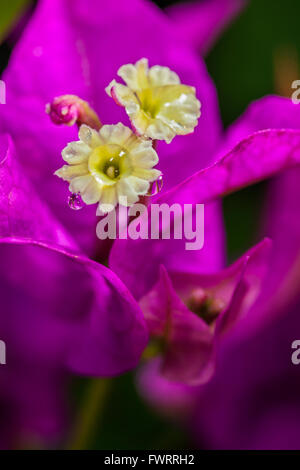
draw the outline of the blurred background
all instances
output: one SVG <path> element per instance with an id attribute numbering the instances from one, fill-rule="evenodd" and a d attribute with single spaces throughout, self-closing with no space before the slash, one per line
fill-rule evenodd
<path id="1" fill-rule="evenodd" d="M 250 0 L 248 6 L 242 13 L 226 30 L 206 58 L 207 67 L 217 89 L 224 127 L 226 127 L 243 112 L 250 102 L 265 95 L 275 93 L 287 96 L 291 95 L 291 82 L 300 78 L 299 62 L 300 52 L 300 35 L 299 28 L 300 6 L 299 0 L 276 1 L 272 0 Z M 93 436 L 89 436 L 88 448 L 97 449 L 179 449 L 190 448 L 194 445 L 188 439 L 187 434 L 174 423 L 165 420 L 146 405 L 136 392 L 133 374 L 128 374 L 106 382 L 105 387 L 101 386 L 103 397 L 101 408 L 91 409 L 92 413 L 98 414 L 97 425 Z M 257 240 L 256 226 L 260 216 L 261 200 L 265 189 L 263 184 L 259 184 L 227 198 L 224 202 L 225 221 L 227 230 L 229 257 L 234 259 Z M 27 0 L 0 0 L 0 71 L 5 70 L 12 48 L 35 7 L 36 2 Z M 91 381 L 87 379 L 75 379 L 70 404 L 75 416 L 80 407 L 82 397 L 88 393 Z M 156 1 L 157 5 L 163 9 L 175 2 L 169 1 Z"/>

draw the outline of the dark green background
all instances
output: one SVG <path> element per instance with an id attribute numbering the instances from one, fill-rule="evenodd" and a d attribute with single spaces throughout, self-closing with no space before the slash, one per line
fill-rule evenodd
<path id="1" fill-rule="evenodd" d="M 300 55 L 300 33 L 299 29 L 300 9 L 300 0 L 252 0 L 244 12 L 225 32 L 207 58 L 208 69 L 217 87 L 224 127 L 228 125 L 239 116 L 252 100 L 277 91 L 274 63 L 280 55 L 292 55 L 296 63 Z M 163 419 L 145 405 L 135 390 L 132 373 L 113 380 L 111 391 L 108 396 L 103 415 L 97 420 L 98 425 L 88 447 L 107 449 L 178 449 L 192 446 L 192 442 L 184 431 Z M 228 238 L 229 259 L 234 258 L 253 243 L 257 237 L 257 222 L 260 216 L 261 199 L 265 190 L 265 185 L 258 185 L 228 198 L 224 202 L 225 219 Z M 1 0 L 0 5 L 0 38 L 3 36 L 12 20 L 26 2 L 13 0 L 9 2 Z M 87 380 L 79 379 L 74 386 L 74 408 L 77 408 L 85 394 Z M 11 48 L 11 41 L 4 41 L 0 47 L 0 69 L 5 68 Z M 162 7 L 173 2 L 156 2 Z M 283 68 L 280 72 L 282 77 L 289 76 Z M 294 79 L 300 79 L 300 74 L 296 69 Z"/>

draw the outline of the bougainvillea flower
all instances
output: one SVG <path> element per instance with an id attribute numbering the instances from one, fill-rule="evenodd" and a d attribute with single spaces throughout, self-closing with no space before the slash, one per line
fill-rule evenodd
<path id="1" fill-rule="evenodd" d="M 18 163 L 12 141 L 9 137 L 0 136 L 0 254 L 1 258 L 0 285 L 2 313 L 0 321 L 1 329 L 1 338 L 7 345 L 7 363 L 0 371 L 7 388 L 15 390 L 12 395 L 25 392 L 18 385 L 18 370 L 32 367 L 38 373 L 39 368 L 49 369 L 49 380 L 61 371 L 100 376 L 110 376 L 135 367 L 148 339 L 145 325 L 140 309 L 128 291 L 114 273 L 103 266 L 83 256 L 72 239 L 55 219 L 46 204 L 38 196 L 26 178 Z M 30 406 L 30 398 L 24 395 L 16 405 L 16 414 L 22 402 Z M 36 393 L 40 393 L 36 377 Z M 46 397 L 35 398 L 42 403 Z"/>
<path id="2" fill-rule="evenodd" d="M 85 125 L 81 126 L 79 132 L 79 141 L 69 143 L 62 153 L 62 157 L 68 163 L 54 173 L 65 180 L 70 182 L 69 190 L 73 193 L 79 193 L 86 204 L 94 204 L 99 202 L 99 209 L 101 213 L 110 212 L 119 203 L 131 206 L 138 201 L 140 196 L 147 193 L 151 182 L 156 180 L 160 175 L 160 171 L 152 168 L 158 161 L 157 152 L 153 149 L 151 141 L 137 137 L 130 129 L 119 122 L 117 125 L 103 125 L 99 132 Z"/>
<path id="3" fill-rule="evenodd" d="M 134 128 L 139 135 L 144 135 L 155 140 L 164 140 L 169 144 L 176 135 L 185 135 L 191 133 L 196 126 L 200 115 L 200 104 L 195 95 L 195 88 L 193 87 L 181 84 L 179 76 L 168 68 L 157 65 L 148 68 L 148 59 L 141 59 L 134 64 L 123 65 L 117 73 L 124 81 L 127 85 L 123 85 L 113 80 L 106 89 L 107 93 L 115 100 L 117 104 L 124 106 Z"/>
<path id="4" fill-rule="evenodd" d="M 134 287 L 130 267 L 130 262 L 125 253 L 134 251 L 136 256 L 143 258 L 143 253 L 151 254 L 152 263 L 160 264 L 156 253 L 163 253 L 157 248 L 164 240 L 135 240 L 134 247 L 130 240 L 118 240 L 111 253 L 111 265 L 119 274 L 126 284 L 132 288 L 139 299 L 152 334 L 167 339 L 169 343 L 163 342 L 160 352 L 164 358 L 160 361 L 161 371 L 177 383 L 187 383 L 195 374 L 195 369 L 203 373 L 201 378 L 205 381 L 207 371 L 203 364 L 209 368 L 212 363 L 212 351 L 209 347 L 209 328 L 206 329 L 206 335 L 202 335 L 206 323 L 201 322 L 201 327 L 196 329 L 197 322 L 200 327 L 199 318 L 193 315 L 193 324 L 188 334 L 184 335 L 192 313 L 186 308 L 187 304 L 195 312 L 195 304 L 199 307 L 196 311 L 206 315 L 206 319 L 219 318 L 216 322 L 215 338 L 221 345 L 223 341 L 222 328 L 226 333 L 226 337 L 230 336 L 237 325 L 252 313 L 252 306 L 257 298 L 265 293 L 263 279 L 269 267 L 268 257 L 266 252 L 257 263 L 253 261 L 253 268 L 249 270 L 249 278 L 245 267 L 245 280 L 241 274 L 241 283 L 233 294 L 231 307 L 222 311 L 221 307 L 223 299 L 216 293 L 212 299 L 207 285 L 215 275 L 204 275 L 200 283 L 195 272 L 190 275 L 188 263 L 179 276 L 179 282 L 176 282 L 176 265 L 171 258 L 162 258 L 170 275 L 159 280 L 159 269 L 144 270 L 144 278 L 140 276 Z M 160 197 L 160 201 L 171 205 L 176 201 L 200 201 L 206 204 L 250 184 L 280 173 L 285 170 L 299 165 L 300 161 L 299 145 L 300 141 L 300 132 L 295 130 L 275 130 L 260 131 L 241 141 L 230 153 L 213 165 L 195 175 L 177 187 Z M 193 342 L 186 339 L 192 332 L 200 334 L 195 342 L 199 347 L 192 349 Z M 177 263 L 182 265 L 187 256 L 184 251 L 177 251 Z M 176 324 L 179 317 L 182 326 L 178 330 L 178 341 L 176 327 L 173 331 L 168 322 Z M 263 317 L 259 319 L 261 324 L 267 319 Z M 241 300 L 245 296 L 244 304 L 241 308 Z M 122 259 L 122 263 L 117 263 L 117 259 Z M 189 352 L 192 356 L 186 361 Z M 218 286 L 222 290 L 222 281 Z M 156 401 L 158 394 L 158 389 L 156 389 Z M 258 245 L 257 253 L 261 252 Z M 217 328 L 217 324 L 223 326 Z"/>
<path id="5" fill-rule="evenodd" d="M 101 0 L 41 0 L 14 51 L 4 76 L 7 92 L 7 105 L 0 108 L 1 130 L 11 133 L 17 150 L 15 154 L 11 141 L 0 138 L 1 157 L 1 256 L 3 260 L 1 274 L 1 300 L 8 314 L 2 316 L 4 339 L 13 346 L 10 350 L 10 365 L 0 370 L 6 374 L 1 383 L 5 389 L 3 407 L 7 411 L 14 409 L 14 423 L 23 422 L 25 432 L 52 434 L 60 419 L 55 416 L 56 401 L 51 392 L 51 385 L 57 394 L 56 379 L 62 384 L 60 372 L 68 370 L 95 375 L 112 375 L 134 366 L 147 339 L 141 312 L 124 286 L 112 272 L 83 256 L 77 245 L 95 257 L 99 247 L 94 230 L 86 230 L 95 223 L 94 209 L 86 208 L 78 215 L 65 204 L 68 194 L 66 186 L 52 174 L 60 165 L 60 152 L 67 142 L 76 140 L 76 129 L 71 127 L 57 128 L 44 113 L 45 105 L 58 96 L 78 95 L 109 122 L 119 122 L 123 117 L 122 110 L 111 105 L 103 90 L 118 67 L 125 63 L 132 63 L 145 56 L 154 64 L 164 64 L 177 72 L 183 81 L 197 88 L 197 96 L 206 110 L 197 129 L 183 141 L 179 136 L 171 147 L 160 143 L 161 170 L 169 175 L 163 184 L 166 190 L 209 163 L 220 140 L 220 124 L 215 91 L 203 63 L 178 36 L 176 25 L 153 5 L 136 0 L 130 2 Z M 222 258 L 222 225 L 218 206 L 213 205 L 207 213 L 211 235 L 201 258 L 209 271 L 220 266 Z M 61 115 L 72 121 L 78 110 L 61 107 Z M 22 396 L 27 376 L 37 395 L 28 387 Z M 189 156 L 188 164 L 182 164 L 182 154 Z M 202 149 L 201 162 L 195 149 Z M 30 374 L 31 366 L 37 373 L 37 378 Z M 24 381 L 19 382 L 22 369 Z"/>
<path id="6" fill-rule="evenodd" d="M 165 268 L 161 268 L 160 279 L 151 290 L 139 301 L 142 309 L 151 335 L 154 341 L 159 343 L 159 352 L 162 357 L 161 374 L 170 380 L 187 384 L 198 384 L 207 382 L 214 372 L 216 347 L 222 337 L 241 317 L 250 304 L 254 302 L 260 290 L 263 280 L 268 259 L 270 241 L 266 240 L 253 249 L 230 267 L 216 274 L 206 275 L 184 272 L 172 272 L 168 274 Z"/>
<path id="7" fill-rule="evenodd" d="M 75 127 L 54 126 L 45 112 L 45 105 L 56 97 L 68 94 L 77 95 L 90 104 L 104 122 L 109 124 L 124 121 L 125 114 L 120 107 L 112 105 L 104 90 L 120 65 L 128 63 L 134 63 L 142 57 L 148 57 L 151 64 L 163 64 L 176 72 L 182 81 L 197 89 L 197 95 L 206 111 L 194 133 L 184 137 L 175 139 L 171 146 L 159 143 L 160 169 L 165 176 L 163 187 L 165 191 L 209 162 L 219 142 L 221 128 L 215 91 L 202 61 L 177 35 L 176 24 L 154 5 L 138 0 L 133 0 L 127 4 L 120 0 L 75 0 L 41 0 L 15 49 L 3 78 L 6 83 L 8 104 L 0 109 L 2 130 L 12 134 L 19 154 L 23 156 L 20 162 L 42 199 L 46 201 L 53 212 L 63 225 L 76 239 L 79 245 L 90 255 L 98 254 L 101 242 L 97 238 L 94 230 L 87 230 L 87 227 L 95 227 L 97 221 L 94 208 L 86 207 L 79 214 L 69 209 L 67 202 L 69 196 L 67 186 L 57 178 L 53 178 L 54 171 L 61 166 L 61 151 L 67 143 L 77 139 Z M 182 164 L 182 154 L 190 156 L 188 164 Z M 195 147 L 201 149 L 201 159 L 194 151 Z M 181 162 L 180 172 L 177 162 Z"/>

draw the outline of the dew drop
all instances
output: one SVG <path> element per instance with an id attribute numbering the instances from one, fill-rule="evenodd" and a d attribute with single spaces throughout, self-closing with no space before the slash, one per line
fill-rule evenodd
<path id="1" fill-rule="evenodd" d="M 163 175 L 160 175 L 158 179 L 150 184 L 150 186 L 148 192 L 147 191 L 146 196 L 154 196 L 158 194 L 161 190 L 163 186 Z"/>
<path id="2" fill-rule="evenodd" d="M 68 203 L 69 207 L 73 210 L 79 210 L 83 208 L 84 204 L 80 195 L 80 193 L 72 193 L 68 198 Z"/>

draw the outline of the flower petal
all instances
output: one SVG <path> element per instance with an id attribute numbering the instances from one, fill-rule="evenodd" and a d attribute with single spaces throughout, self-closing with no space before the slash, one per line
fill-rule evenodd
<path id="1" fill-rule="evenodd" d="M 32 186 L 24 175 L 22 169 L 19 164 L 14 145 L 9 135 L 0 135 L 0 236 L 3 238 L 10 237 L 33 238 L 36 240 L 49 242 L 68 247 L 69 249 L 78 250 L 76 243 L 64 230 L 58 221 L 56 221 L 46 205 L 40 200 Z"/>
<path id="2" fill-rule="evenodd" d="M 121 146 L 126 144 L 126 142 L 131 136 L 132 138 L 132 133 L 131 129 L 121 123 L 119 123 L 115 125 L 105 125 L 100 129 L 99 133 L 104 142 L 107 143 L 117 144 Z"/>
<path id="3" fill-rule="evenodd" d="M 129 292 L 114 274 L 106 268 L 79 255 L 75 255 L 57 246 L 20 238 L 0 238 L 0 254 L 1 262 L 5 263 L 5 270 L 1 271 L 1 300 L 6 312 L 12 319 L 14 326 L 14 333 L 19 339 L 19 349 L 23 348 L 33 355 L 63 366 L 76 373 L 98 376 L 114 376 L 135 367 L 147 342 L 147 335 L 141 311 L 133 300 Z M 3 340 L 10 344 L 4 333 Z M 22 267 L 18 262 L 22 258 Z"/>
<path id="4" fill-rule="evenodd" d="M 149 184 L 148 180 L 145 180 L 132 175 L 127 178 L 127 179 L 130 185 L 137 194 L 142 195 L 146 194 L 149 188 Z"/>
<path id="5" fill-rule="evenodd" d="M 80 254 L 76 245 L 63 230 L 48 209 L 39 199 L 24 176 L 23 172 L 18 166 L 10 137 L 0 137 L 0 257 L 1 261 L 0 278 L 1 303 L 3 313 L 0 322 L 10 319 L 1 338 L 11 346 L 15 345 L 17 354 L 6 367 L 21 366 L 23 354 L 29 354 L 34 364 L 34 358 L 38 358 L 55 367 L 67 367 L 79 373 L 104 376 L 118 374 L 135 366 L 147 341 L 147 335 L 141 311 L 131 295 L 114 273 L 103 266 L 88 259 Z"/>
<path id="6" fill-rule="evenodd" d="M 144 314 L 151 335 L 165 337 L 165 351 L 162 359 L 161 370 L 162 375 L 169 380 L 178 382 L 182 382 L 190 385 L 204 383 L 209 379 L 213 371 L 214 364 L 213 345 L 213 335 L 209 327 L 202 319 L 191 313 L 178 297 L 167 274 L 166 270 L 162 266 L 159 281 L 149 293 L 141 299 L 140 304 Z"/>
<path id="7" fill-rule="evenodd" d="M 83 144 L 88 147 L 92 148 L 92 149 L 97 147 L 102 144 L 103 144 L 103 142 L 100 137 L 100 133 L 95 130 L 84 124 L 80 126 L 79 133 L 79 137 Z"/>
<path id="8" fill-rule="evenodd" d="M 138 201 L 139 197 L 138 195 L 130 183 L 130 180 L 127 178 L 123 178 L 125 179 L 122 179 L 118 182 L 117 187 L 118 198 L 120 201 L 120 198 L 125 197 L 126 199 L 127 205 L 130 206 L 134 204 Z"/>
<path id="9" fill-rule="evenodd" d="M 257 182 L 275 175 L 285 169 L 296 167 L 300 162 L 300 131 L 294 130 L 275 130 L 267 130 L 258 132 L 243 140 L 224 157 L 220 159 L 213 165 L 195 174 L 172 190 L 165 196 L 165 200 L 169 202 L 176 198 L 176 200 L 197 201 L 207 203 L 230 193 Z"/>
<path id="10" fill-rule="evenodd" d="M 134 165 L 147 169 L 151 168 L 158 163 L 158 156 L 156 152 L 152 146 L 152 141 L 146 140 L 130 151 L 130 157 Z"/>
<path id="11" fill-rule="evenodd" d="M 94 178 L 91 178 L 91 179 L 86 187 L 85 186 L 84 192 L 81 193 L 81 197 L 84 202 L 88 205 L 97 203 L 100 199 L 102 194 L 102 189 L 99 184 L 98 184 Z"/>
<path id="12" fill-rule="evenodd" d="M 125 81 L 126 85 L 134 91 L 149 86 L 148 71 L 148 60 L 144 58 L 137 61 L 135 65 L 129 64 L 122 66 L 118 71 L 118 75 Z"/>
<path id="13" fill-rule="evenodd" d="M 54 173 L 56 176 L 60 177 L 66 181 L 70 181 L 74 178 L 84 175 L 88 175 L 89 171 L 87 163 L 81 163 L 83 164 L 65 165 L 64 165 Z"/>
<path id="14" fill-rule="evenodd" d="M 152 87 L 153 86 L 161 86 L 178 84 L 180 83 L 180 79 L 178 75 L 170 69 L 170 68 L 157 65 L 156 66 L 152 66 L 149 71 L 149 79 Z"/>
<path id="15" fill-rule="evenodd" d="M 167 12 L 177 26 L 179 35 L 199 50 L 202 54 L 207 52 L 212 46 L 220 34 L 227 25 L 241 10 L 247 3 L 245 0 L 204 0 L 200 1 L 173 5 L 167 9 Z"/>
<path id="16" fill-rule="evenodd" d="M 67 145 L 63 150 L 62 153 L 62 157 L 67 163 L 71 164 L 75 164 L 82 163 L 87 160 L 88 156 L 89 155 L 91 151 L 90 147 L 83 142 L 79 141 L 80 142 L 72 142 Z"/>
<path id="17" fill-rule="evenodd" d="M 198 396 L 198 387 L 193 386 L 189 386 L 180 382 L 169 381 L 161 375 L 161 360 L 157 358 L 150 361 L 142 365 L 138 371 L 136 379 L 138 391 L 147 402 L 161 413 L 173 419 L 175 415 L 176 418 L 185 417 L 191 412 Z"/>

